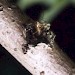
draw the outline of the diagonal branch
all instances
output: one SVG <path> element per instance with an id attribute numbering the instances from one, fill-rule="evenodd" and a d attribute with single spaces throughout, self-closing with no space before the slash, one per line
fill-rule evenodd
<path id="1" fill-rule="evenodd" d="M 32 21 L 27 17 L 25 16 L 24 18 L 22 13 L 21 15 L 21 12 L 16 7 L 12 5 L 11 8 L 10 8 L 8 3 L 6 1 L 2 0 L 0 0 L 2 9 L 0 12 L 0 44 L 15 58 L 27 69 L 34 75 L 71 75 L 75 74 L 74 63 L 60 50 L 58 46 L 54 43 L 54 47 L 53 49 L 46 44 L 45 43 L 41 43 L 37 44 L 38 45 L 34 47 L 30 46 L 30 50 L 28 50 L 27 54 L 23 54 L 22 49 L 23 46 L 22 46 L 26 41 L 22 35 L 23 30 L 22 25 L 23 24 L 26 22 L 26 23 L 30 21 L 30 22 L 34 22 Z"/>

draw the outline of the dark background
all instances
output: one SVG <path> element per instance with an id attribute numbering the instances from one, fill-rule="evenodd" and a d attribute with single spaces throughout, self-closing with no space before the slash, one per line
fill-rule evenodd
<path id="1" fill-rule="evenodd" d="M 72 59 L 75 63 L 75 8 L 73 6 L 69 6 L 63 10 L 54 20 L 51 24 L 52 24 L 52 29 L 56 35 L 56 39 L 55 39 L 60 48 L 71 58 L 71 61 Z"/>
<path id="2" fill-rule="evenodd" d="M 75 8 L 73 6 L 70 6 L 66 7 L 52 22 L 51 23 L 51 27 L 52 31 L 56 34 L 56 36 L 55 40 L 59 47 L 70 57 L 73 62 L 75 62 Z M 32 75 L 18 62 L 16 62 L 18 61 L 14 59 L 0 44 L 0 75 Z M 44 10 L 43 6 L 39 5 L 35 5 L 37 6 L 34 6 L 26 10 L 25 13 L 28 13 L 26 14 L 32 18 L 32 19 L 37 20 L 38 20 L 39 16 L 41 12 L 41 10 Z M 35 14 L 34 16 L 35 13 L 32 12 L 36 12 L 36 16 Z M 37 11 L 38 9 L 38 13 Z"/>
<path id="3" fill-rule="evenodd" d="M 14 57 L 13 59 L 13 55 L 12 57 L 0 44 L 0 75 L 32 75 L 18 62 Z"/>

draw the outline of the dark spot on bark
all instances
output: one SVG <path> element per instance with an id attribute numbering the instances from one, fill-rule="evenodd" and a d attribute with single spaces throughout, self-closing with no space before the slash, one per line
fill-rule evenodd
<path id="1" fill-rule="evenodd" d="M 12 33 L 8 31 L 7 31 L 8 34 Z"/>
<path id="2" fill-rule="evenodd" d="M 33 68 L 36 69 L 36 67 Z"/>
<path id="3" fill-rule="evenodd" d="M 14 22 L 15 22 L 15 20 L 12 16 L 11 21 Z"/>
<path id="4" fill-rule="evenodd" d="M 39 75 L 45 75 L 44 71 L 43 71 L 39 73 L 41 74 Z"/>
<path id="5" fill-rule="evenodd" d="M 26 54 L 28 49 L 29 49 L 28 44 L 22 44 L 22 50 L 24 54 Z"/>
<path id="6" fill-rule="evenodd" d="M 14 51 L 17 51 L 17 48 L 14 48 Z"/>
<path id="7" fill-rule="evenodd" d="M 23 53 L 26 54 L 27 52 L 25 48 L 22 48 Z"/>
<path id="8" fill-rule="evenodd" d="M 33 51 L 30 52 L 33 54 Z"/>
<path id="9" fill-rule="evenodd" d="M 23 37 L 23 34 L 19 35 L 22 37 Z"/>
<path id="10" fill-rule="evenodd" d="M 3 11 L 3 6 L 0 6 L 0 11 Z"/>
<path id="11" fill-rule="evenodd" d="M 1 33 L 4 35 L 4 32 Z"/>

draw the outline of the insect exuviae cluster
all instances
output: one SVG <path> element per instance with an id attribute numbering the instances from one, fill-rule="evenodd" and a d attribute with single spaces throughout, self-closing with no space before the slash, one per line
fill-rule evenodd
<path id="1" fill-rule="evenodd" d="M 26 41 L 26 43 L 27 44 L 23 45 L 23 53 L 26 54 L 27 53 L 28 45 L 32 45 L 35 46 L 39 43 L 44 43 L 48 44 L 52 49 L 53 47 L 54 40 L 55 36 L 54 34 L 50 29 L 50 24 L 47 24 L 43 22 L 43 23 L 36 22 L 36 24 L 30 23 L 25 25 L 25 27 L 23 33 L 24 37 Z"/>

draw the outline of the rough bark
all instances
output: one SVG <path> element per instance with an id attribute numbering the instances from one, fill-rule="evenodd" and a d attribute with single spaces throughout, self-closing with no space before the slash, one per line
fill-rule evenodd
<path id="1" fill-rule="evenodd" d="M 15 58 L 27 69 L 34 75 L 75 75 L 75 68 L 74 64 L 62 51 L 56 44 L 57 43 L 54 43 L 54 47 L 53 49 L 48 46 L 47 44 L 43 43 L 36 44 L 38 45 L 34 47 L 30 46 L 30 50 L 28 50 L 27 54 L 23 54 L 22 47 L 24 46 L 22 46 L 25 42 L 25 40 L 23 36 L 21 35 L 23 35 L 23 31 L 22 24 L 29 22 L 31 22 L 30 19 L 25 16 L 24 18 L 23 15 L 17 7 L 13 6 L 12 5 L 10 9 L 10 5 L 5 1 L 7 0 L 2 1 L 4 0 L 0 0 L 0 44 Z"/>

